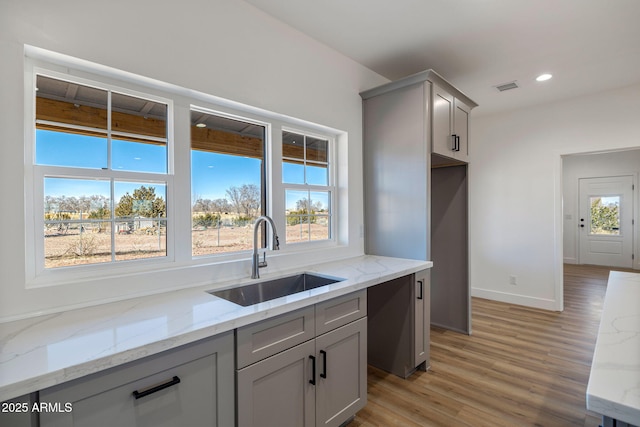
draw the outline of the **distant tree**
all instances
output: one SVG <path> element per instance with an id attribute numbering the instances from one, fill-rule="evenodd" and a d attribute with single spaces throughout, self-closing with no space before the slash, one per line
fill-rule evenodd
<path id="1" fill-rule="evenodd" d="M 210 199 L 206 199 L 198 198 L 193 204 L 191 209 L 195 212 L 208 212 L 211 210 L 211 206 L 212 202 Z"/>
<path id="2" fill-rule="evenodd" d="M 115 213 L 117 217 L 139 216 L 150 218 L 166 216 L 166 204 L 163 198 L 155 194 L 155 187 L 150 187 L 143 186 L 134 190 L 131 196 L 127 191 L 120 199 L 115 209 Z"/>
<path id="3" fill-rule="evenodd" d="M 232 209 L 230 204 L 228 200 L 223 198 L 215 199 L 216 200 L 197 198 L 193 204 L 192 209 L 195 212 L 217 212 L 221 213 L 224 212 L 228 212 Z"/>
<path id="4" fill-rule="evenodd" d="M 102 206 L 92 209 L 89 215 L 89 219 L 108 219 L 112 216 L 107 202 L 104 202 Z M 107 224 L 106 222 L 97 222 L 97 232 L 103 232 Z"/>
<path id="5" fill-rule="evenodd" d="M 220 215 L 208 212 L 202 215 L 197 215 L 193 217 L 192 221 L 193 227 L 200 226 L 205 227 L 217 227 L 220 223 Z"/>
<path id="6" fill-rule="evenodd" d="M 318 217 L 313 214 L 324 211 L 323 204 L 319 201 L 311 203 L 310 199 L 306 198 L 296 201 L 296 210 L 288 211 L 286 220 L 288 225 L 292 226 L 302 223 L 307 223 L 316 224 Z"/>
<path id="7" fill-rule="evenodd" d="M 310 199 L 304 198 L 306 199 L 301 199 L 296 202 L 296 210 L 310 213 L 321 212 L 323 209 L 322 202 L 318 201 L 313 204 Z"/>
<path id="8" fill-rule="evenodd" d="M 219 198 L 212 201 L 212 207 L 213 211 L 218 212 L 228 212 L 232 210 L 232 208 L 228 200 L 224 198 Z"/>
<path id="9" fill-rule="evenodd" d="M 256 216 L 259 211 L 261 203 L 260 190 L 255 184 L 244 184 L 239 187 L 233 186 L 226 190 L 226 193 L 231 201 L 231 205 L 233 206 L 237 213 L 249 217 Z"/>
<path id="10" fill-rule="evenodd" d="M 110 218 L 111 213 L 108 207 L 109 206 L 102 206 L 92 210 L 89 215 L 89 219 L 106 219 Z"/>
<path id="11" fill-rule="evenodd" d="M 133 198 L 127 191 L 120 199 L 118 203 L 115 208 L 115 215 L 118 217 L 127 217 L 133 215 Z"/>
<path id="12" fill-rule="evenodd" d="M 80 204 L 77 198 L 73 196 L 69 197 L 63 195 L 57 198 L 57 205 L 58 211 L 75 212 L 80 212 Z"/>

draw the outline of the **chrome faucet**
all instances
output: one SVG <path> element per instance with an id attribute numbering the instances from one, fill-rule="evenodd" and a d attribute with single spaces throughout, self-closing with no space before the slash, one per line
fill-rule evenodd
<path id="1" fill-rule="evenodd" d="M 259 278 L 259 268 L 265 267 L 267 266 L 266 257 L 266 252 L 264 255 L 263 261 L 260 261 L 259 257 L 258 248 L 258 232 L 261 222 L 268 222 L 271 226 L 273 233 L 272 246 L 271 250 L 279 250 L 279 241 L 275 225 L 272 219 L 268 216 L 261 216 L 254 222 L 253 243 L 252 270 L 251 278 L 255 279 Z"/>

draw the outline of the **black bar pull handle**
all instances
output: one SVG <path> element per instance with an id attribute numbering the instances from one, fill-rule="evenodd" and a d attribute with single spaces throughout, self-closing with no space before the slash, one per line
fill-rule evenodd
<path id="1" fill-rule="evenodd" d="M 174 376 L 171 380 L 149 387 L 140 391 L 136 390 L 132 393 L 135 399 L 139 399 L 167 388 L 177 384 L 181 382 L 180 378 L 178 376 Z"/>
<path id="2" fill-rule="evenodd" d="M 422 300 L 423 298 L 423 287 L 424 285 L 423 280 L 418 280 L 419 288 L 419 294 L 417 298 L 417 299 Z"/>
<path id="3" fill-rule="evenodd" d="M 451 135 L 452 139 L 452 151 L 457 151 L 457 141 L 457 136 L 454 134 Z"/>
<path id="4" fill-rule="evenodd" d="M 327 377 L 327 355 L 326 351 L 322 350 L 320 350 L 320 353 L 323 357 L 323 371 L 320 375 L 320 377 L 326 379 Z"/>
<path id="5" fill-rule="evenodd" d="M 316 384 L 316 360 L 315 356 L 311 355 L 310 354 L 309 358 L 312 362 L 312 379 L 309 380 L 309 383 L 315 386 Z"/>
<path id="6" fill-rule="evenodd" d="M 460 152 L 460 136 L 456 135 L 456 151 Z"/>

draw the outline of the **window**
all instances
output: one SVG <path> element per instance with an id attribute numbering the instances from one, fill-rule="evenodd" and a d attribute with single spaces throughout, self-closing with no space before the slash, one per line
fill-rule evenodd
<path id="1" fill-rule="evenodd" d="M 590 234 L 595 235 L 620 235 L 620 214 L 621 196 L 608 196 L 604 197 L 598 196 L 590 196 L 590 216 L 591 220 L 590 229 Z"/>
<path id="2" fill-rule="evenodd" d="M 286 228 L 286 243 L 294 243 L 325 240 L 331 239 L 332 200 L 333 190 L 330 169 L 330 141 L 326 139 L 291 131 L 283 131 L 282 138 L 282 173 L 285 196 Z"/>
<path id="3" fill-rule="evenodd" d="M 169 103 L 75 81 L 37 75 L 35 103 L 35 144 L 34 167 L 35 183 L 42 205 L 40 234 L 36 242 L 43 259 L 40 268 L 51 269 L 64 267 L 162 257 L 167 257 L 167 232 L 169 217 L 167 213 L 167 193 L 171 180 L 168 174 L 168 137 Z"/>
<path id="4" fill-rule="evenodd" d="M 251 250 L 253 246 L 253 221 L 266 212 L 265 165 L 265 126 L 201 111 L 193 110 L 191 114 L 191 165 L 192 209 L 192 255 L 197 256 Z"/>
<path id="5" fill-rule="evenodd" d="M 31 224 L 25 229 L 27 287 L 90 282 L 103 284 L 115 276 L 123 279 L 114 288 L 156 289 L 152 278 L 164 271 L 180 276 L 180 284 L 210 280 L 211 269 L 191 267 L 212 266 L 216 272 L 225 262 L 247 262 L 253 247 L 253 224 L 260 215 L 270 215 L 276 224 L 281 250 L 278 255 L 286 261 L 287 251 L 314 250 L 337 246 L 335 146 L 333 139 L 339 131 L 152 80 L 98 67 L 92 71 L 84 61 L 80 69 L 31 58 L 26 63 L 29 75 L 26 133 L 32 133 L 25 147 L 27 157 L 25 185 L 27 189 L 26 214 Z M 272 230 L 264 223 L 258 230 L 258 247 L 267 249 Z M 160 287 L 178 286 L 173 281 L 156 285 Z"/>

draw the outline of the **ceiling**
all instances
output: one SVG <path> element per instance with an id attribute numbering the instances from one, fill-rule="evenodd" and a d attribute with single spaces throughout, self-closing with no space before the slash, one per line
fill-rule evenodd
<path id="1" fill-rule="evenodd" d="M 480 105 L 473 115 L 496 113 L 626 86 L 640 82 L 640 0 L 321 0 L 245 0 L 249 3 L 372 70 L 392 80 L 431 68 L 447 79 Z M 494 86 L 515 81 L 518 89 L 500 92 Z M 554 78 L 545 82 L 535 82 L 535 77 L 543 73 L 551 73 Z"/>

